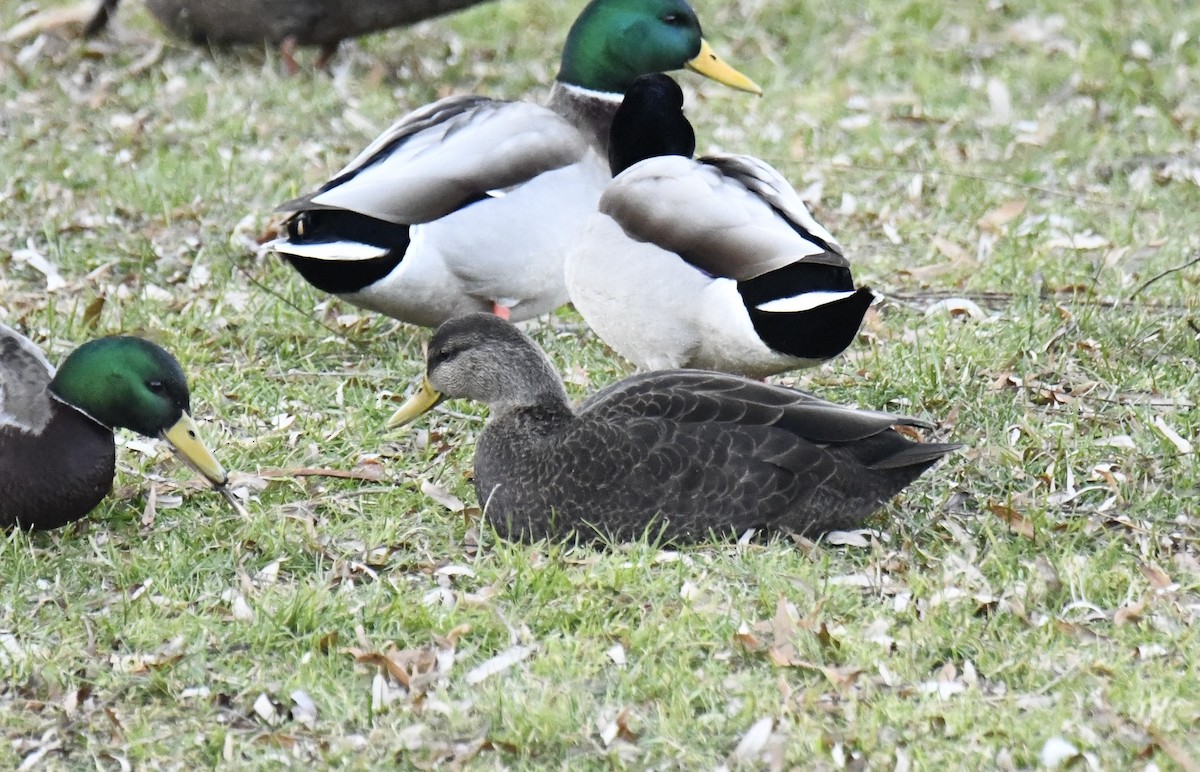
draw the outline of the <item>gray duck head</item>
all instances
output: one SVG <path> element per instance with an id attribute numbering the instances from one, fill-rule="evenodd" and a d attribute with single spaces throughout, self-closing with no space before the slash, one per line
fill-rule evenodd
<path id="1" fill-rule="evenodd" d="M 465 398 L 485 403 L 495 412 L 547 403 L 566 404 L 567 397 L 558 373 L 541 349 L 523 333 L 507 321 L 486 313 L 477 313 L 448 320 L 437 329 L 427 351 L 426 371 L 418 391 L 397 410 L 388 423 L 390 429 L 410 423 L 445 399 Z"/>

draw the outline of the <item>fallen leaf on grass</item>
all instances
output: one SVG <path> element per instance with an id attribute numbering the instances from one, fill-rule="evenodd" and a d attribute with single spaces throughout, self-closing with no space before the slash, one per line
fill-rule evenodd
<path id="1" fill-rule="evenodd" d="M 1160 750 L 1173 761 L 1185 772 L 1200 772 L 1200 763 L 1194 755 L 1156 728 L 1152 726 L 1147 728 L 1148 733 Z"/>
<path id="2" fill-rule="evenodd" d="M 465 507 L 464 503 L 458 498 L 449 492 L 445 487 L 427 480 L 422 480 L 420 484 L 420 489 L 422 493 L 447 509 L 452 512 L 461 512 Z"/>
<path id="3" fill-rule="evenodd" d="M 770 717 L 765 717 L 756 721 L 741 738 L 731 755 L 730 760 L 739 764 L 753 764 L 766 745 L 774 728 L 774 719 Z"/>
<path id="4" fill-rule="evenodd" d="M 618 739 L 628 743 L 636 743 L 639 737 L 638 733 L 631 730 L 629 724 L 630 710 L 627 706 L 620 710 L 615 718 L 610 721 L 602 718 L 597 721 L 597 727 L 602 742 L 605 748 L 609 747 Z"/>
<path id="5" fill-rule="evenodd" d="M 374 482 L 382 482 L 386 477 L 383 468 L 378 464 L 363 464 L 349 470 L 326 468 L 272 468 L 261 470 L 255 475 L 236 475 L 230 485 L 240 485 L 255 477 L 265 480 L 312 476 L 318 476 Z"/>
<path id="6" fill-rule="evenodd" d="M 959 297 L 955 298 L 947 298 L 931 304 L 925 311 L 925 317 L 929 318 L 937 315 L 946 314 L 955 319 L 981 319 L 986 317 L 985 313 L 977 303 L 967 298 Z"/>
<path id="7" fill-rule="evenodd" d="M 1027 539 L 1032 540 L 1036 537 L 1032 521 L 1012 508 L 1002 504 L 989 504 L 988 509 L 1007 524 L 1010 530 Z"/>
<path id="8" fill-rule="evenodd" d="M 1011 200 L 984 214 L 977 222 L 978 227 L 984 231 L 994 233 L 1003 233 L 1003 227 L 1024 212 L 1026 205 L 1026 200 Z"/>
<path id="9" fill-rule="evenodd" d="M 1167 573 L 1158 567 L 1151 564 L 1142 563 L 1139 567 L 1144 576 L 1155 589 L 1164 590 L 1170 589 L 1176 586 Z"/>
<path id="10" fill-rule="evenodd" d="M 1114 613 L 1113 622 L 1115 626 L 1120 626 L 1140 620 L 1145 608 L 1145 601 L 1137 601 L 1125 604 Z"/>
<path id="11" fill-rule="evenodd" d="M 1153 424 L 1166 439 L 1173 444 L 1180 454 L 1190 454 L 1193 450 L 1193 446 L 1189 441 L 1185 439 L 1172 428 L 1166 424 L 1161 416 L 1156 416 L 1153 422 Z"/>
<path id="12" fill-rule="evenodd" d="M 534 651 L 536 647 L 529 645 L 515 645 L 485 661 L 468 672 L 464 678 L 469 685 L 475 685 L 490 677 L 505 671 L 529 657 Z"/>

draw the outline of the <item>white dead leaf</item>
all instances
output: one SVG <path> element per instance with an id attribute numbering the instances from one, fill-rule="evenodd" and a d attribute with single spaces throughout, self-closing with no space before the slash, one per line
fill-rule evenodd
<path id="1" fill-rule="evenodd" d="M 832 531 L 826 534 L 824 540 L 827 544 L 837 546 L 850 546 L 862 548 L 870 547 L 871 543 L 870 539 L 872 532 L 868 529 L 858 529 L 851 531 Z"/>
<path id="2" fill-rule="evenodd" d="M 959 297 L 957 298 L 946 298 L 930 305 L 925 312 L 925 317 L 929 318 L 938 315 L 947 314 L 955 318 L 963 318 L 980 319 L 985 318 L 986 315 L 979 305 L 969 299 Z"/>
<path id="3" fill-rule="evenodd" d="M 58 271 L 58 267 L 51 263 L 47 257 L 34 248 L 31 241 L 27 248 L 14 250 L 11 256 L 14 261 L 25 264 L 42 274 L 46 278 L 46 291 L 54 291 L 60 289 L 67 284 Z"/>
<path id="4" fill-rule="evenodd" d="M 1151 59 L 1153 55 L 1153 50 L 1148 42 L 1139 38 L 1131 43 L 1129 52 L 1131 57 L 1143 61 L 1147 61 Z"/>
<path id="5" fill-rule="evenodd" d="M 1169 653 L 1167 648 L 1161 644 L 1143 644 L 1137 646 L 1136 650 L 1138 658 L 1143 660 L 1165 656 Z"/>
<path id="6" fill-rule="evenodd" d="M 444 487 L 427 480 L 422 480 L 420 484 L 420 489 L 422 493 L 447 509 L 452 512 L 461 512 L 465 507 L 462 501 L 452 494 Z"/>
<path id="7" fill-rule="evenodd" d="M 233 599 L 231 606 L 232 617 L 237 621 L 245 623 L 252 623 L 255 619 L 255 613 L 246 600 L 239 592 Z"/>
<path id="8" fill-rule="evenodd" d="M 168 290 L 153 284 L 146 284 L 143 289 L 142 293 L 142 297 L 147 300 L 156 302 L 166 303 L 172 301 L 173 295 Z"/>
<path id="9" fill-rule="evenodd" d="M 622 644 L 618 643 L 609 648 L 606 653 L 609 658 L 616 664 L 623 667 L 627 662 L 626 651 Z"/>
<path id="10" fill-rule="evenodd" d="M 754 762 L 765 747 L 774 728 L 774 719 L 770 717 L 764 717 L 755 722 L 741 738 L 731 755 L 731 761 L 748 764 Z"/>
<path id="11" fill-rule="evenodd" d="M 459 576 L 474 577 L 477 576 L 473 569 L 468 566 L 456 564 L 449 564 L 439 568 L 434 572 L 436 576 L 442 576 L 450 578 Z"/>
<path id="12" fill-rule="evenodd" d="M 1165 438 L 1174 445 L 1180 454 L 1189 454 L 1193 452 L 1193 447 L 1191 443 L 1166 424 L 1161 416 L 1156 416 L 1153 422 L 1153 424 Z"/>
<path id="13" fill-rule="evenodd" d="M 1045 243 L 1045 248 L 1050 249 L 1095 250 L 1111 246 L 1111 242 L 1103 236 L 1088 232 L 1086 233 L 1065 235 L 1052 238 Z"/>
<path id="14" fill-rule="evenodd" d="M 946 681 L 938 680 L 925 682 L 919 685 L 919 691 L 926 694 L 936 694 L 938 698 L 943 700 L 966 691 L 966 685 L 960 681 Z"/>
<path id="15" fill-rule="evenodd" d="M 872 583 L 871 578 L 864 574 L 852 574 L 830 577 L 827 583 L 833 586 L 842 586 L 871 587 Z"/>
<path id="16" fill-rule="evenodd" d="M 997 78 L 993 77 L 987 81 L 987 93 L 991 114 L 992 121 L 997 125 L 1007 125 L 1011 123 L 1013 118 L 1012 103 L 1010 92 L 1006 84 Z"/>
<path id="17" fill-rule="evenodd" d="M 1040 754 L 1040 760 L 1043 766 L 1051 768 L 1057 768 L 1079 756 L 1079 750 L 1068 741 L 1060 737 L 1056 736 L 1048 739 L 1044 744 Z"/>
<path id="18" fill-rule="evenodd" d="M 408 751 L 419 750 L 427 745 L 424 735 L 428 725 L 421 723 L 417 723 L 404 728 L 397 735 L 397 739 L 401 747 Z"/>
<path id="19" fill-rule="evenodd" d="M 998 234 L 1004 232 L 1004 226 L 1020 215 L 1026 208 L 1026 200 L 1010 200 L 984 214 L 977 222 L 978 227 L 984 232 Z"/>
<path id="20" fill-rule="evenodd" d="M 275 707 L 273 700 L 265 693 L 260 693 L 253 705 L 254 712 L 266 723 L 272 725 L 279 722 L 281 717 Z"/>
<path id="21" fill-rule="evenodd" d="M 206 699 L 211 695 L 211 691 L 208 687 L 200 686 L 198 687 L 190 687 L 183 689 L 180 693 L 180 699 Z"/>
<path id="22" fill-rule="evenodd" d="M 289 695 L 293 702 L 291 713 L 294 720 L 305 726 L 310 728 L 314 726 L 317 718 L 317 708 L 315 703 L 305 691 L 301 690 L 295 690 Z"/>
<path id="23" fill-rule="evenodd" d="M 535 650 L 535 646 L 516 645 L 485 661 L 468 672 L 464 678 L 469 685 L 475 685 L 492 676 L 501 673 L 529 657 Z"/>

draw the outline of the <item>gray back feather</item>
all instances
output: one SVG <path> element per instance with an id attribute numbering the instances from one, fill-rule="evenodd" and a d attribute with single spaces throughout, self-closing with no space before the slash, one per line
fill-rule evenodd
<path id="1" fill-rule="evenodd" d="M 11 328 L 0 324 L 0 426 L 10 426 L 25 432 L 40 434 L 51 417 L 52 406 L 48 388 L 55 371 L 43 354 L 31 341 Z"/>

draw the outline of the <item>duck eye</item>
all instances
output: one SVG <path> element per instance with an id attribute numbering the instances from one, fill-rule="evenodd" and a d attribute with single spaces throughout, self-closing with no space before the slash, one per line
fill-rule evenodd
<path id="1" fill-rule="evenodd" d="M 151 380 L 146 383 L 147 388 L 152 392 L 158 394 L 162 394 L 165 388 L 163 383 L 158 380 Z"/>
<path id="2" fill-rule="evenodd" d="M 661 21 L 668 25 L 675 26 L 682 26 L 684 22 L 684 18 L 682 14 L 676 13 L 669 13 L 662 17 L 661 16 Z"/>

